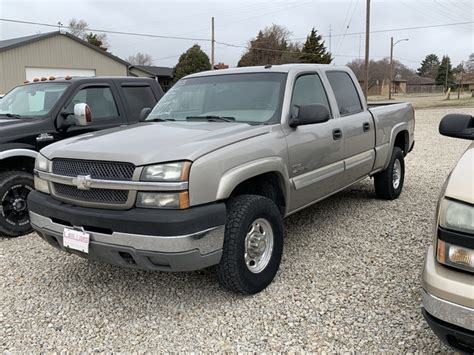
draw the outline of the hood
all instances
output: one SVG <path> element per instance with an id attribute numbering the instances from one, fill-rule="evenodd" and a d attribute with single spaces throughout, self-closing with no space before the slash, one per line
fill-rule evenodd
<path id="1" fill-rule="evenodd" d="M 50 159 L 61 158 L 120 161 L 130 162 L 138 166 L 162 162 L 182 160 L 194 160 L 201 156 L 220 148 L 250 138 L 270 132 L 270 126 L 253 126 L 242 123 L 216 122 L 166 122 L 154 123 L 150 122 L 120 127 L 83 135 L 58 142 L 45 148 L 40 152 Z"/>
<path id="2" fill-rule="evenodd" d="M 445 196 L 472 204 L 474 204 L 474 141 L 465 152 L 452 171 L 448 179 L 445 194 Z"/>

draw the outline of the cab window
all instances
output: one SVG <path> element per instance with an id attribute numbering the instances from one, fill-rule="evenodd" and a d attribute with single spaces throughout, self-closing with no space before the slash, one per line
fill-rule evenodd
<path id="1" fill-rule="evenodd" d="M 71 101 L 67 107 L 67 112 L 74 112 L 74 105 L 80 103 L 85 103 L 91 108 L 93 119 L 97 119 L 111 117 L 118 117 L 118 111 L 111 89 L 108 87 L 88 87 L 80 90 L 76 93 Z"/>
<path id="2" fill-rule="evenodd" d="M 328 99 L 322 82 L 318 74 L 306 74 L 298 77 L 294 85 L 291 108 L 291 117 L 297 117 L 299 111 L 299 107 L 309 105 L 316 104 L 320 104 L 326 106 L 330 112 L 330 109 Z"/>

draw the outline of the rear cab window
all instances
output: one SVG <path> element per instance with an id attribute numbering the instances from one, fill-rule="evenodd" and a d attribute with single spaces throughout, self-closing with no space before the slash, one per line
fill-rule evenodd
<path id="1" fill-rule="evenodd" d="M 135 121 L 138 120 L 140 113 L 143 108 L 148 108 L 153 109 L 157 102 L 158 101 L 153 92 L 152 88 L 148 85 L 139 85 L 130 86 L 122 85 L 121 89 L 122 89 L 124 94 L 126 103 L 129 110 L 131 119 Z"/>
<path id="2" fill-rule="evenodd" d="M 332 89 L 335 96 L 340 115 L 342 116 L 355 114 L 363 111 L 363 107 L 357 90 L 355 85 L 351 77 L 347 72 L 341 71 L 331 71 L 326 73 L 327 77 Z"/>

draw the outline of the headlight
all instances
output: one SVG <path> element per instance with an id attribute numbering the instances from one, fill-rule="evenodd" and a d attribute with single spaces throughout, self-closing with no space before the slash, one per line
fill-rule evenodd
<path id="1" fill-rule="evenodd" d="M 191 163 L 186 161 L 178 162 L 159 164 L 145 167 L 142 172 L 141 177 L 141 181 L 165 182 L 178 181 L 188 181 L 190 168 Z"/>
<path id="2" fill-rule="evenodd" d="M 437 245 L 437 259 L 440 263 L 454 267 L 471 272 L 474 272 L 474 250 L 451 244 L 442 240 L 438 240 Z"/>
<path id="3" fill-rule="evenodd" d="M 184 209 L 189 207 L 189 195 L 187 191 L 182 192 L 165 193 L 161 192 L 138 192 L 137 197 L 136 203 L 136 207 L 147 208 L 161 208 L 180 209 Z"/>
<path id="4" fill-rule="evenodd" d="M 42 171 L 48 171 L 49 164 L 49 160 L 41 154 L 39 153 L 36 158 L 35 163 L 35 169 Z"/>
<path id="5" fill-rule="evenodd" d="M 474 207 L 464 203 L 458 202 L 452 200 L 444 199 L 441 204 L 439 214 L 439 224 L 442 228 L 446 229 L 470 234 L 474 234 Z"/>

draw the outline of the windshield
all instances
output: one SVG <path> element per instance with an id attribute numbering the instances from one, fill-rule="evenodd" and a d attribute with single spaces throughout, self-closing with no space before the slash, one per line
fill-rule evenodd
<path id="1" fill-rule="evenodd" d="M 66 89 L 69 84 L 63 83 L 41 83 L 37 84 L 33 84 L 16 87 L 4 96 L 0 101 L 0 115 L 13 115 L 23 117 L 32 117 L 45 115 L 49 113 Z"/>
<path id="2" fill-rule="evenodd" d="M 146 121 L 159 120 L 195 120 L 199 118 L 213 120 L 220 119 L 221 122 L 243 122 L 253 124 L 260 124 L 277 122 L 280 118 L 281 104 L 286 78 L 286 73 L 248 73 L 244 74 L 213 75 L 179 80 L 164 96 L 157 104 L 148 117 Z"/>

